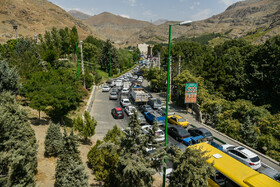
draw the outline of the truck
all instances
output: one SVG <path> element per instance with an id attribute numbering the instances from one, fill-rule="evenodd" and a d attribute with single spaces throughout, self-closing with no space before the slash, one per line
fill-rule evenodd
<path id="1" fill-rule="evenodd" d="M 130 94 L 131 100 L 136 104 L 140 103 L 144 103 L 148 102 L 149 95 L 147 91 L 144 88 L 140 87 L 132 87 Z"/>
<path id="2" fill-rule="evenodd" d="M 219 144 L 213 141 L 208 141 L 210 140 L 206 137 L 202 135 L 198 136 L 192 137 L 194 136 L 188 137 L 183 139 L 182 142 L 184 145 L 188 146 L 196 144 L 203 142 L 207 142 L 214 147 L 222 151 L 222 146 Z"/>
<path id="3" fill-rule="evenodd" d="M 158 112 L 154 111 L 152 112 L 144 112 L 144 115 L 148 123 L 153 124 L 156 122 L 157 122 L 159 126 L 164 126 L 165 124 L 165 116 L 161 116 Z"/>

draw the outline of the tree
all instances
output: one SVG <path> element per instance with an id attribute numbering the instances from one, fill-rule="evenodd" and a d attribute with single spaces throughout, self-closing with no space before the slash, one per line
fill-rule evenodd
<path id="1" fill-rule="evenodd" d="M 192 187 L 201 186 L 208 186 L 208 178 L 215 175 L 215 171 L 214 167 L 206 162 L 206 160 L 210 157 L 206 156 L 206 152 L 201 151 L 200 149 L 189 148 L 187 149 L 186 149 L 184 153 L 177 154 L 177 155 L 173 160 L 173 171 L 170 175 L 170 187 L 176 186 L 177 187 L 183 187 L 188 186 Z"/>
<path id="2" fill-rule="evenodd" d="M 111 40 L 107 40 L 102 50 L 99 63 L 102 69 L 108 73 L 109 73 L 110 69 L 110 61 L 111 63 L 111 67 L 112 71 L 118 67 L 119 67 L 119 64 L 117 50 L 115 49 L 110 41 Z"/>
<path id="3" fill-rule="evenodd" d="M 34 109 L 38 110 L 39 116 L 39 120 L 40 118 L 40 112 L 42 111 L 46 111 L 46 109 L 48 105 L 51 95 L 45 92 L 35 91 L 31 94 L 30 98 L 31 96 L 30 101 L 31 99 L 29 106 Z"/>
<path id="4" fill-rule="evenodd" d="M 0 186 L 35 186 L 35 175 L 37 171 L 37 146 L 36 141 L 35 134 L 28 119 L 28 116 L 25 110 L 24 110 L 15 102 L 15 98 L 10 93 L 2 92 L 0 95 L 0 137 L 0 158 L 1 162 L 0 171 L 1 176 L 0 179 Z"/>
<path id="5" fill-rule="evenodd" d="M 18 70 L 17 72 L 16 68 L 9 68 L 8 63 L 5 61 L 1 61 L 0 64 L 0 92 L 9 91 L 15 94 L 16 93 L 17 93 L 19 86 L 19 79 Z"/>
<path id="6" fill-rule="evenodd" d="M 88 176 L 82 163 L 77 146 L 77 138 L 73 135 L 73 131 L 68 135 L 64 129 L 63 143 L 63 147 L 61 153 L 59 156 L 56 167 L 55 181 L 55 185 L 56 187 L 63 186 L 88 186 Z"/>
<path id="7" fill-rule="evenodd" d="M 44 143 L 45 145 L 45 156 L 58 156 L 62 149 L 62 135 L 60 131 L 60 125 L 56 124 L 51 122 L 47 131 L 47 132 Z"/>
<path id="8" fill-rule="evenodd" d="M 244 123 L 240 126 L 240 134 L 245 144 L 251 147 L 256 148 L 257 144 L 258 133 L 257 133 L 255 125 L 252 122 L 249 115 L 245 119 Z"/>
<path id="9" fill-rule="evenodd" d="M 96 143 L 88 153 L 87 158 L 88 158 L 88 162 L 94 172 L 97 179 L 97 180 L 108 181 L 110 180 L 111 170 L 112 172 L 115 167 L 116 163 L 118 163 L 119 159 L 119 151 L 116 147 L 120 145 L 123 134 L 121 130 L 115 125 L 112 130 L 108 130 L 108 131 L 103 139 L 103 141 L 98 140 Z M 109 143 L 105 145 L 104 143 Z"/>
<path id="10" fill-rule="evenodd" d="M 95 128 L 97 124 L 96 120 L 91 116 L 90 116 L 89 112 L 85 111 L 84 114 L 84 122 L 83 119 L 79 117 L 75 119 L 74 120 L 73 124 L 74 130 L 77 130 L 85 140 L 89 137 L 93 136 L 95 133 Z"/>

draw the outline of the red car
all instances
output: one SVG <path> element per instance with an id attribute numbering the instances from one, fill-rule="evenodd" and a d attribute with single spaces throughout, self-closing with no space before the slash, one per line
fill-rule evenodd
<path id="1" fill-rule="evenodd" d="M 114 108 L 113 108 L 111 112 L 112 116 L 116 119 L 123 119 L 124 117 L 124 113 L 122 109 L 118 107 Z"/>

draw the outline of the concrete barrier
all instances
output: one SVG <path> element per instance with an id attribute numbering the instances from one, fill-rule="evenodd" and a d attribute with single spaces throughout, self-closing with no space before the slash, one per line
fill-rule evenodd
<path id="1" fill-rule="evenodd" d="M 93 88 L 89 99 L 87 104 L 86 111 L 90 113 L 94 99 L 95 95 L 96 87 L 97 86 L 93 85 Z"/>

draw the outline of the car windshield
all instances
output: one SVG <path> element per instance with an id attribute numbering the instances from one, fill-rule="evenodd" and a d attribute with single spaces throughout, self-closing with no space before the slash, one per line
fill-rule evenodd
<path id="1" fill-rule="evenodd" d="M 206 131 L 205 136 L 211 136 L 213 135 L 209 132 L 207 132 Z"/>
<path id="2" fill-rule="evenodd" d="M 258 156 L 254 157 L 249 159 L 253 162 L 258 162 L 260 160 Z"/>
<path id="3" fill-rule="evenodd" d="M 122 114 L 122 111 L 117 111 L 118 114 Z"/>
<path id="4" fill-rule="evenodd" d="M 129 101 L 127 100 L 122 101 L 125 103 L 129 103 Z"/>
<path id="5" fill-rule="evenodd" d="M 112 92 L 111 95 L 118 95 L 114 92 Z"/>
<path id="6" fill-rule="evenodd" d="M 161 104 L 161 101 L 158 99 L 157 98 L 155 102 L 158 104 Z"/>
<path id="7" fill-rule="evenodd" d="M 183 122 L 187 121 L 183 118 L 178 119 L 179 122 Z"/>
<path id="8" fill-rule="evenodd" d="M 240 150 L 244 150 L 244 148 L 242 147 L 240 147 L 236 149 Z"/>

